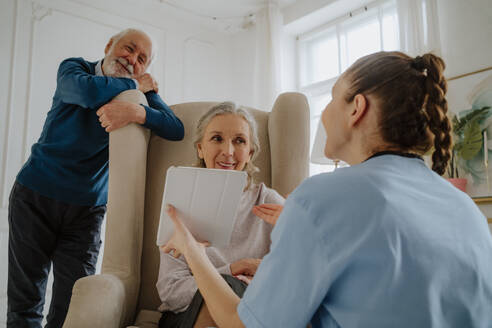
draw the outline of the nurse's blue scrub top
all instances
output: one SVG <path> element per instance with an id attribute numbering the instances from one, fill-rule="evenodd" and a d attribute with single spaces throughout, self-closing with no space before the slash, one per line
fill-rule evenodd
<path id="1" fill-rule="evenodd" d="M 264 259 L 238 307 L 239 316 L 246 327 L 305 327 L 310 321 L 313 327 L 492 327 L 492 239 L 485 218 L 471 199 L 428 168 L 421 159 L 390 155 L 383 155 L 354 166 L 309 178 L 290 195 L 272 233 L 271 251 Z"/>

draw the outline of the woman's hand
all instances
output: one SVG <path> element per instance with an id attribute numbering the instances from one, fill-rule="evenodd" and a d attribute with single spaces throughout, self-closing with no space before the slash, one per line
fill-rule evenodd
<path id="1" fill-rule="evenodd" d="M 230 265 L 231 272 L 233 276 L 249 285 L 255 274 L 257 269 L 261 262 L 261 259 L 245 258 L 235 262 Z"/>
<path id="2" fill-rule="evenodd" d="M 275 225 L 277 220 L 281 213 L 283 209 L 283 205 L 277 204 L 262 204 L 253 207 L 252 212 L 260 218 L 272 225 Z"/>
<path id="3" fill-rule="evenodd" d="M 184 224 L 178 216 L 176 208 L 168 204 L 166 210 L 167 213 L 173 222 L 174 224 L 174 231 L 172 236 L 168 242 L 164 245 L 159 248 L 165 253 L 169 253 L 173 250 L 173 256 L 176 258 L 185 253 L 188 247 L 198 246 L 199 247 L 204 247 L 209 246 L 209 242 L 198 242 Z"/>
<path id="4" fill-rule="evenodd" d="M 251 277 L 255 275 L 257 269 L 261 262 L 261 259 L 247 258 L 236 261 L 230 265 L 231 272 L 233 276 L 241 275 L 245 276 L 249 276 Z"/>

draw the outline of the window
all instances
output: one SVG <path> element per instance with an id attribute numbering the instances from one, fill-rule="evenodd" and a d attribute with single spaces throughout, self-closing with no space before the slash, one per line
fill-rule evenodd
<path id="1" fill-rule="evenodd" d="M 340 74 L 359 58 L 365 55 L 382 50 L 389 51 L 399 49 L 399 31 L 395 0 L 380 0 L 335 20 L 310 32 L 298 36 L 299 66 L 299 89 L 306 94 L 310 102 L 311 114 L 311 128 L 310 151 L 312 148 L 314 139 L 322 111 L 331 98 L 331 89 Z M 333 170 L 335 168 L 325 165 L 310 164 L 310 175 L 316 174 Z"/>

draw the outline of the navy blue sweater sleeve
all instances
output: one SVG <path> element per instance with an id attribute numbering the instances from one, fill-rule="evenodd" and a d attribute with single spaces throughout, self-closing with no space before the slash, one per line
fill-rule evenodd
<path id="1" fill-rule="evenodd" d="M 109 101 L 123 91 L 136 88 L 136 84 L 132 79 L 126 78 L 118 78 L 94 75 L 89 64 L 81 58 L 70 58 L 65 60 L 60 64 L 57 77 L 57 94 L 64 103 L 78 105 L 84 108 L 97 109 Z"/>
<path id="2" fill-rule="evenodd" d="M 175 115 L 171 109 L 164 102 L 156 92 L 150 91 L 145 94 L 149 106 L 144 106 L 146 113 L 146 122 L 142 125 L 151 130 L 160 137 L 170 140 L 182 140 L 184 136 L 184 128 L 182 122 Z"/>

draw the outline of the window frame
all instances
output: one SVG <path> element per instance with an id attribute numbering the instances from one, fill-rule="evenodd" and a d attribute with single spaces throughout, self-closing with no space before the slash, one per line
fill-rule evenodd
<path id="1" fill-rule="evenodd" d="M 396 10 L 397 8 L 395 0 L 376 0 L 364 6 L 339 17 L 304 33 L 300 34 L 296 37 L 296 42 L 297 62 L 296 60 L 297 89 L 307 96 L 310 107 L 310 136 L 315 134 L 322 111 L 318 109 L 314 109 L 313 104 L 322 97 L 330 97 L 332 88 L 342 72 L 343 59 L 342 58 L 342 52 L 341 35 L 344 31 L 342 25 L 347 24 L 347 21 L 368 11 L 376 9 L 377 11 L 376 17 L 379 24 L 379 29 L 380 49 L 384 49 L 383 21 L 384 15 L 383 11 L 389 8 Z M 333 34 L 333 29 L 337 38 L 338 50 L 338 75 L 324 80 L 303 84 L 303 79 L 308 73 L 302 71 L 306 69 L 307 47 L 308 41 L 319 37 L 328 31 Z M 320 164 L 314 164 L 310 162 L 310 176 L 313 173 L 328 172 L 333 170 L 335 166 L 324 165 L 322 169 Z M 310 155 L 311 153 L 314 141 L 310 138 Z M 399 30 L 398 19 L 396 25 Z M 396 35 L 400 36 L 398 30 Z"/>

